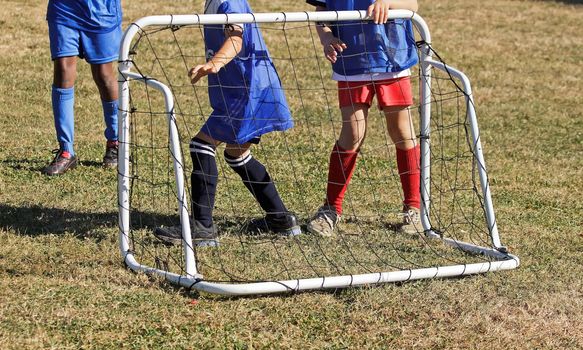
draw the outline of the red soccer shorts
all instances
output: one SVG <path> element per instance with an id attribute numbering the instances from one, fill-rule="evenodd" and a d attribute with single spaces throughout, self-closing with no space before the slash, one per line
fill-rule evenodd
<path id="1" fill-rule="evenodd" d="M 355 104 L 365 104 L 371 106 L 373 97 L 376 95 L 379 108 L 390 106 L 409 106 L 413 104 L 410 76 L 400 78 L 368 82 L 362 81 L 346 82 L 348 81 L 338 81 L 338 89 L 339 105 L 341 108 L 351 106 Z"/>

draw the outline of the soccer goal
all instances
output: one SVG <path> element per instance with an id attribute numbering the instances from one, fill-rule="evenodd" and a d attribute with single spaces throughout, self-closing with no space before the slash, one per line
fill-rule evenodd
<path id="1" fill-rule="evenodd" d="M 395 149 L 387 132 L 384 118 L 374 105 L 370 111 L 367 138 L 358 158 L 358 165 L 345 199 L 344 212 L 336 237 L 322 237 L 303 232 L 299 236 L 253 235 L 246 232 L 246 222 L 264 214 L 235 173 L 225 164 L 221 151 L 217 152 L 219 179 L 214 216 L 220 239 L 219 247 L 194 247 L 190 230 L 190 175 L 192 167 L 188 143 L 210 114 L 206 80 L 192 85 L 187 76 L 188 68 L 205 61 L 203 26 L 248 23 L 261 30 L 284 89 L 295 123 L 291 130 L 266 134 L 252 152 L 268 169 L 286 205 L 305 224 L 324 200 L 330 150 L 338 136 L 341 123 L 336 84 L 331 79 L 331 69 L 323 54 L 316 32 L 316 24 L 325 22 L 340 26 L 347 21 L 368 21 L 365 11 L 327 12 L 263 13 L 228 15 L 170 15 L 145 17 L 131 24 L 124 35 L 120 50 L 119 76 L 120 80 L 120 142 L 118 175 L 119 209 L 119 246 L 125 264 L 133 270 L 161 276 L 176 284 L 201 291 L 229 295 L 260 294 L 349 287 L 391 282 L 469 275 L 517 268 L 519 260 L 502 245 L 495 216 L 470 82 L 461 71 L 445 64 L 433 47 L 427 25 L 418 14 L 403 10 L 390 11 L 390 19 L 412 19 L 420 63 L 413 68 L 412 78 L 415 100 L 411 115 L 421 149 L 421 227 L 416 235 L 398 233 L 403 198 L 395 158 Z M 182 247 L 164 245 L 151 234 L 156 226 L 182 225 Z"/>

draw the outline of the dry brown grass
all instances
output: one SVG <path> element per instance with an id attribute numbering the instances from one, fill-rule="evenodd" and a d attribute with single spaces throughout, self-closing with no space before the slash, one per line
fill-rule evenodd
<path id="1" fill-rule="evenodd" d="M 80 64 L 76 100 L 78 149 L 83 161 L 81 167 L 65 177 L 49 180 L 37 171 L 49 160 L 54 141 L 50 101 L 51 67 L 45 18 L 46 1 L 5 1 L 0 10 L 2 60 L 0 82 L 2 114 L 0 127 L 0 349 L 171 348 L 487 348 L 583 348 L 582 219 L 583 177 L 583 108 L 581 104 L 583 32 L 579 23 L 583 8 L 571 2 L 513 1 L 447 1 L 420 3 L 421 12 L 432 30 L 434 45 L 447 62 L 462 69 L 472 80 L 502 240 L 521 258 L 521 267 L 515 271 L 447 280 L 432 280 L 371 288 L 350 289 L 333 293 L 308 293 L 287 296 L 231 299 L 185 293 L 163 282 L 128 272 L 121 264 L 116 241 L 117 224 L 115 174 L 98 168 L 103 146 L 97 93 L 86 64 Z M 124 2 L 125 22 L 152 13 L 184 13 L 198 11 L 202 5 L 184 1 L 162 3 L 149 0 Z M 306 10 L 307 4 L 259 1 L 251 2 L 256 11 Z"/>

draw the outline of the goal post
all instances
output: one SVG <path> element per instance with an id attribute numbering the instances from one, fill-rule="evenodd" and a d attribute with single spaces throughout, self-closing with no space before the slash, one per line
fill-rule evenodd
<path id="1" fill-rule="evenodd" d="M 266 164 L 284 190 L 283 196 L 292 198 L 293 209 L 304 223 L 317 205 L 305 191 L 322 178 L 327 165 L 319 155 L 324 148 L 314 145 L 313 126 L 333 123 L 339 111 L 328 96 L 322 76 L 314 73 L 323 87 L 323 97 L 306 87 L 294 64 L 319 54 L 305 43 L 294 43 L 286 31 L 303 30 L 313 34 L 315 22 L 368 21 L 365 11 L 260 13 L 224 15 L 172 15 L 144 17 L 131 24 L 124 34 L 119 53 L 119 156 L 118 175 L 119 247 L 125 264 L 131 269 L 161 276 L 178 285 L 207 292 L 229 295 L 261 294 L 367 285 L 371 284 L 468 275 L 516 268 L 520 263 L 518 257 L 509 253 L 500 240 L 482 148 L 471 85 L 465 74 L 434 57 L 429 28 L 418 13 L 404 10 L 391 10 L 389 19 L 411 19 L 416 30 L 419 61 L 416 87 L 418 91 L 418 136 L 421 147 L 421 222 L 424 230 L 414 239 L 398 237 L 387 218 L 392 197 L 377 189 L 387 185 L 383 154 L 390 151 L 373 146 L 362 160 L 367 165 L 366 174 L 356 175 L 355 185 L 365 189 L 351 197 L 352 202 L 363 202 L 346 221 L 347 230 L 336 238 L 311 237 L 308 233 L 290 239 L 249 237 L 235 228 L 251 214 L 236 209 L 240 195 L 225 169 L 222 176 L 228 186 L 219 188 L 233 205 L 231 211 L 224 209 L 222 225 L 228 231 L 225 247 L 197 249 L 193 245 L 190 229 L 188 179 L 189 169 L 185 140 L 193 136 L 194 125 L 205 117 L 204 93 L 175 78 L 186 74 L 190 61 L 204 57 L 189 55 L 187 45 L 202 45 L 190 36 L 179 39 L 187 41 L 186 45 L 181 44 L 176 33 L 186 27 L 202 35 L 201 26 L 240 23 L 282 26 L 268 32 L 273 42 L 285 43 L 286 47 L 274 53 L 274 64 L 282 75 L 278 62 L 291 68 L 285 71 L 283 89 L 297 105 L 291 112 L 303 116 L 292 136 L 283 133 L 273 148 L 261 148 L 261 154 L 269 160 Z M 180 251 L 159 245 L 149 234 L 155 225 L 177 222 L 182 228 L 183 243 Z M 163 31 L 175 43 L 173 48 L 154 49 L 154 36 Z M 294 162 L 319 169 L 313 177 L 287 169 Z M 150 61 L 142 62 L 138 48 L 144 42 L 148 42 Z M 292 44 L 311 52 L 296 59 Z M 314 58 L 314 70 L 330 71 Z M 328 146 L 335 141 L 325 129 L 319 134 L 329 136 Z M 319 114 L 316 121 L 310 119 L 312 114 Z M 325 108 L 318 101 L 326 101 Z"/>

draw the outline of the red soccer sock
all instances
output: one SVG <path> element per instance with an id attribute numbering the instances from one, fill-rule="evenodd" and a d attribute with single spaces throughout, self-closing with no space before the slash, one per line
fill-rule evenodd
<path id="1" fill-rule="evenodd" d="M 72 157 L 70 152 L 66 151 L 61 151 L 61 157 L 69 159 Z"/>
<path id="2" fill-rule="evenodd" d="M 356 161 L 359 151 L 345 150 L 336 144 L 335 145 L 330 155 L 328 180 L 327 189 L 326 204 L 335 207 L 338 216 L 342 214 L 342 204 L 346 190 L 354 171 L 356 165 Z"/>
<path id="3" fill-rule="evenodd" d="M 403 204 L 410 207 L 420 208 L 420 147 L 418 145 L 413 148 L 406 150 L 396 149 L 397 157 L 397 164 L 402 186 L 404 198 Z"/>

